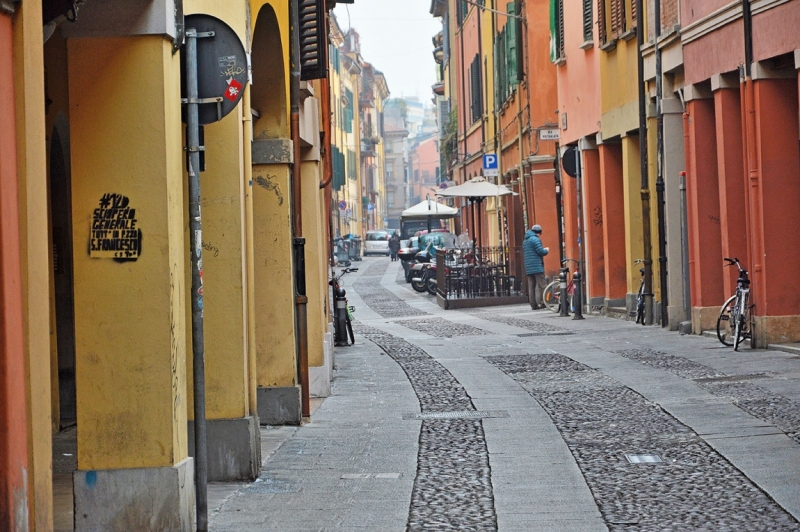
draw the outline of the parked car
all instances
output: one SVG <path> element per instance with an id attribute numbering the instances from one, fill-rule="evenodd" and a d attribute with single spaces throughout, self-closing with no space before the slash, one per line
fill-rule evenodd
<path id="1" fill-rule="evenodd" d="M 383 230 L 373 230 L 371 231 L 367 231 L 364 243 L 364 255 L 384 255 L 389 256 L 390 254 L 388 242 L 391 235 L 390 232 Z"/>

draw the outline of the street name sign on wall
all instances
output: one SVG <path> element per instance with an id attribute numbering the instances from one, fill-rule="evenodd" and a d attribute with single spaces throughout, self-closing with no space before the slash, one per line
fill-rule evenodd
<path id="1" fill-rule="evenodd" d="M 559 129 L 553 128 L 551 129 L 539 129 L 539 136 L 540 140 L 560 140 L 560 134 Z"/>
<path id="2" fill-rule="evenodd" d="M 498 176 L 498 159 L 497 155 L 493 153 L 483 154 L 483 165 L 482 163 L 483 175 L 486 177 L 494 177 Z"/>

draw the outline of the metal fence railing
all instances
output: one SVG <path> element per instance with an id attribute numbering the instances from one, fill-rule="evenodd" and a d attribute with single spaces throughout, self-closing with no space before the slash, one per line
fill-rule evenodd
<path id="1" fill-rule="evenodd" d="M 522 283 L 525 278 L 522 251 L 520 247 L 480 247 L 473 249 L 446 249 L 437 251 L 437 283 L 439 295 L 446 300 L 515 296 L 522 295 Z"/>

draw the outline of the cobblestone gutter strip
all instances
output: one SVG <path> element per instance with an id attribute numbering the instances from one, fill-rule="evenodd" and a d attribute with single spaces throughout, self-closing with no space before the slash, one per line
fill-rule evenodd
<path id="1" fill-rule="evenodd" d="M 406 303 L 400 298 L 387 289 L 380 285 L 380 281 L 389 264 L 382 261 L 370 264 L 358 279 L 353 283 L 353 287 L 365 303 L 376 313 L 385 318 L 427 315 L 428 313 L 422 310 L 414 308 Z"/>
<path id="2" fill-rule="evenodd" d="M 683 378 L 695 380 L 696 384 L 715 396 L 727 398 L 745 412 L 770 424 L 785 433 L 796 442 L 800 444 L 800 403 L 774 393 L 745 380 L 757 376 L 742 376 L 738 379 L 734 376 L 721 373 L 709 367 L 681 357 L 659 352 L 651 349 L 633 349 L 619 351 L 620 356 L 639 361 L 649 366 L 674 374 Z"/>
<path id="3" fill-rule="evenodd" d="M 480 310 L 468 310 L 467 313 L 485 320 L 509 325 L 529 330 L 543 334 L 574 334 L 570 330 L 560 327 L 536 321 L 531 320 L 500 315 L 490 311 Z"/>
<path id="4" fill-rule="evenodd" d="M 471 419 L 429 419 L 422 422 L 419 443 L 417 475 L 413 487 L 407 527 L 408 532 L 427 530 L 458 531 L 467 530 L 497 531 L 497 523 L 491 481 L 491 473 L 482 421 Z M 399 338 L 356 322 L 354 326 L 356 334 L 365 337 L 376 344 L 398 363 L 407 375 L 418 398 L 423 413 L 436 412 L 474 411 L 475 407 L 462 385 L 442 366 L 421 349 Z"/>
<path id="5" fill-rule="evenodd" d="M 761 531 L 800 530 L 797 521 L 705 442 L 692 430 L 640 395 L 605 375 L 561 354 L 496 356 L 485 358 L 513 378 L 529 392 L 549 414 L 570 449 L 592 492 L 609 529 L 613 531 L 677 531 L 692 530 Z M 661 463 L 631 463 L 625 455 L 644 455 L 659 456 Z"/>
<path id="6" fill-rule="evenodd" d="M 442 318 L 428 318 L 424 319 L 405 320 L 394 322 L 408 328 L 425 333 L 431 336 L 449 338 L 461 336 L 468 336 L 492 334 L 491 332 L 465 324 L 455 323 Z"/>

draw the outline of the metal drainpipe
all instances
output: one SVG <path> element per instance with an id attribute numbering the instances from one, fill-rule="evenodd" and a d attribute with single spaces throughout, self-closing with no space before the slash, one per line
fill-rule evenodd
<path id="1" fill-rule="evenodd" d="M 247 300 L 247 343 L 248 365 L 249 404 L 251 415 L 257 415 L 257 365 L 256 360 L 255 321 L 254 260 L 252 174 L 252 151 L 253 129 L 250 86 L 248 83 L 242 98 L 243 117 L 244 169 L 244 217 L 245 235 L 244 239 L 245 247 L 245 277 Z"/>
<path id="2" fill-rule="evenodd" d="M 639 139 L 641 183 L 642 219 L 644 265 L 645 273 L 644 277 L 645 287 L 645 293 L 652 294 L 652 241 L 650 217 L 650 198 L 647 151 L 646 99 L 644 84 L 644 64 L 641 50 L 644 43 L 643 23 L 637 20 L 637 71 L 639 119 Z M 646 324 L 652 324 L 653 312 L 653 298 L 650 294 L 646 299 Z M 644 12 L 643 0 L 636 0 L 638 17 L 640 18 Z"/>
<path id="3" fill-rule="evenodd" d="M 466 133 L 468 128 L 467 123 L 468 119 L 466 105 L 465 75 L 464 40 L 464 32 L 463 23 L 465 17 L 462 16 L 461 22 L 457 19 L 460 35 L 460 57 L 461 91 L 462 96 L 461 107 L 462 107 L 461 112 L 463 116 L 463 130 L 464 138 L 461 157 L 465 158 L 461 160 L 462 178 L 462 182 L 466 182 L 466 164 L 465 162 L 467 150 L 467 142 Z"/>
<path id="4" fill-rule="evenodd" d="M 755 106 L 754 83 L 752 76 L 753 53 L 752 46 L 752 16 L 750 0 L 743 0 L 743 19 L 745 46 L 745 62 L 740 84 L 744 114 L 745 167 L 747 172 L 747 204 L 746 213 L 749 230 L 747 237 L 751 266 L 750 271 L 753 290 L 753 301 L 757 306 L 752 310 L 753 317 L 757 309 L 762 316 L 767 313 L 764 281 L 762 273 L 764 254 L 764 244 L 761 235 L 763 231 L 761 208 L 758 199 L 760 195 L 761 179 L 758 166 L 758 156 L 756 140 L 757 130 L 755 120 Z M 766 342 L 755 334 L 759 331 L 754 330 L 751 344 L 755 347 L 766 347 Z M 757 303 L 763 303 L 760 308 Z"/>
<path id="5" fill-rule="evenodd" d="M 526 187 L 526 181 L 531 175 L 530 171 L 531 169 L 531 164 L 524 160 L 522 167 L 522 174 L 519 183 L 519 191 L 521 200 L 523 220 L 524 230 L 526 231 L 529 227 L 529 220 L 527 210 Z"/>
<path id="6" fill-rule="evenodd" d="M 656 107 L 657 111 L 657 162 L 656 169 L 657 173 L 656 180 L 659 263 L 659 269 L 661 300 L 661 325 L 666 328 L 669 324 L 668 307 L 668 289 L 665 214 L 665 201 L 664 196 L 665 186 L 663 172 L 663 115 L 661 106 L 663 97 L 662 62 L 662 54 L 659 42 L 661 34 L 661 7 L 660 0 L 654 0 L 655 32 Z"/>
<path id="7" fill-rule="evenodd" d="M 555 187 L 556 205 L 558 225 L 559 251 L 560 261 L 560 265 L 563 265 L 565 257 L 564 226 L 561 173 L 560 156 L 560 147 L 558 142 L 555 142 L 555 148 L 554 171 Z"/>
<path id="8" fill-rule="evenodd" d="M 302 235 L 302 182 L 299 128 L 299 119 L 300 97 L 299 93 L 300 75 L 299 48 L 299 17 L 298 0 L 289 0 L 290 16 L 290 54 L 291 66 L 290 89 L 291 133 L 293 145 L 293 161 L 291 169 L 293 253 L 294 257 L 295 315 L 297 330 L 297 371 L 301 387 L 302 417 L 306 418 L 310 417 L 308 357 L 307 304 L 304 251 L 305 241 Z"/>

